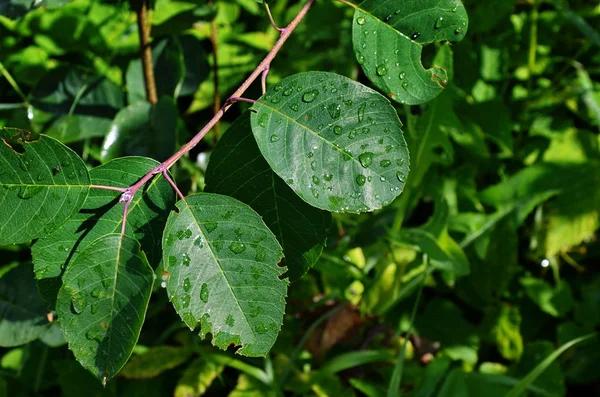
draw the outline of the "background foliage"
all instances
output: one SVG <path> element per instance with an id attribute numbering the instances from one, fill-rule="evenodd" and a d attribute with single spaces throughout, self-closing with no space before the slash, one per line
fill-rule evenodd
<path id="1" fill-rule="evenodd" d="M 600 210 L 600 33 L 600 8 L 595 1 L 464 1 L 471 23 L 462 42 L 450 44 L 424 38 L 424 65 L 443 65 L 448 77 L 447 87 L 434 100 L 419 106 L 396 104 L 412 161 L 403 194 L 389 206 L 370 215 L 333 215 L 326 248 L 318 247 L 294 258 L 300 266 L 323 253 L 308 275 L 292 274 L 283 329 L 267 358 L 245 358 L 221 351 L 189 332 L 167 299 L 171 289 L 158 264 L 160 253 L 151 250 L 161 238 L 139 228 L 134 235 L 143 242 L 144 258 L 132 240 L 129 254 L 149 279 L 146 256 L 156 276 L 147 315 L 135 352 L 120 374 L 104 387 L 74 360 L 56 323 L 50 323 L 45 305 L 37 295 L 57 298 L 51 270 L 34 281 L 29 244 L 0 246 L 0 396 L 37 395 L 159 396 L 234 395 L 384 395 L 396 364 L 403 364 L 402 391 L 409 396 L 503 396 L 558 346 L 598 330 L 600 323 L 600 276 L 594 267 L 600 256 L 597 234 Z M 227 97 L 270 49 L 277 38 L 261 5 L 253 0 L 180 1 L 156 0 L 152 17 L 153 55 L 159 101 L 154 107 L 146 103 L 134 11 L 127 2 L 82 0 L 34 2 L 11 0 L 0 5 L 0 126 L 17 127 L 59 139 L 81 155 L 89 169 L 105 163 L 90 174 L 92 181 L 112 177 L 119 170 L 108 160 L 129 155 L 164 160 L 212 117 L 215 95 Z M 273 62 L 269 76 L 270 87 L 292 74 L 311 70 L 335 72 L 367 84 L 377 65 L 362 65 L 353 44 L 354 10 L 341 3 L 319 0 Z M 184 194 L 205 191 L 228 193 L 253 206 L 251 197 L 237 197 L 222 175 L 244 178 L 227 164 L 207 161 L 209 155 L 241 141 L 237 127 L 223 134 L 248 105 L 233 108 L 202 144 L 171 169 Z M 549 366 L 526 391 L 532 396 L 600 395 L 600 381 L 596 365 L 600 357 L 597 337 L 571 348 Z M 281 233 L 295 233 L 305 225 L 329 225 L 329 216 L 312 208 L 301 211 L 302 202 L 288 208 L 311 219 Z M 278 0 L 271 5 L 276 21 L 289 21 L 302 5 L 296 1 Z M 123 186 L 129 185 L 154 165 L 145 160 L 130 158 Z M 146 192 L 172 208 L 168 186 L 163 179 Z M 48 266 L 66 261 L 56 234 L 51 253 L 44 256 Z M 130 217 L 165 217 L 142 203 Z M 115 196 L 92 190 L 97 208 Z M 411 312 L 423 283 L 422 296 L 411 328 Z M 109 229 L 118 214 L 108 212 L 101 218 Z M 261 88 L 256 84 L 245 96 L 258 99 Z M 0 225 L 13 209 L 0 208 Z M 95 243 L 111 250 L 110 237 Z M 255 172 L 270 172 L 266 164 L 256 164 Z M 242 155 L 257 158 L 251 144 Z M 271 227 L 277 220 L 264 215 L 264 222 Z M 235 124 L 252 122 L 243 116 Z M 45 247 L 39 239 L 33 250 Z M 388 90 L 383 83 L 371 87 Z M 402 351 L 407 360 L 396 361 Z"/>

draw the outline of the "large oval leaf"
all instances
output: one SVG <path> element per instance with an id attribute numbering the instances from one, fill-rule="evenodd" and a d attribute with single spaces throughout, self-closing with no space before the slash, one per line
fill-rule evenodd
<path id="1" fill-rule="evenodd" d="M 358 61 L 368 78 L 391 98 L 401 103 L 413 105 L 427 102 L 439 94 L 446 87 L 448 76 L 444 69 L 436 65 L 426 70 L 421 63 L 421 53 L 424 45 L 437 41 L 457 41 L 463 38 L 467 30 L 468 18 L 465 9 L 460 0 L 424 0 L 392 1 L 370 0 L 360 1 L 354 0 L 357 5 L 353 22 L 353 45 Z"/>
<path id="2" fill-rule="evenodd" d="M 54 139 L 46 136 L 37 136 L 27 131 L 10 128 L 0 128 L 0 244 L 22 243 L 49 233 L 56 229 L 80 209 L 89 191 L 90 180 L 85 164 L 73 151 Z"/>
<path id="3" fill-rule="evenodd" d="M 253 133 L 262 153 L 271 167 L 301 198 L 315 207 L 335 212 L 364 212 L 381 208 L 401 194 L 409 167 L 409 156 L 397 114 L 387 99 L 371 89 L 345 77 L 331 73 L 310 72 L 295 75 L 285 79 L 260 98 L 252 107 L 255 112 L 251 117 Z"/>
<path id="4" fill-rule="evenodd" d="M 32 247 L 32 254 L 36 276 L 41 295 L 46 301 L 50 308 L 54 308 L 56 296 L 60 287 L 60 276 L 81 251 L 98 238 L 108 234 L 121 232 L 124 205 L 118 202 L 120 196 L 118 192 L 92 188 L 80 212 L 76 214 L 58 229 L 50 234 L 39 239 Z M 162 256 L 160 241 L 162 236 L 160 232 L 164 226 L 169 211 L 175 202 L 174 192 L 165 178 L 154 178 L 146 184 L 131 202 L 126 225 L 126 234 L 132 236 L 139 241 L 152 266 L 158 266 Z M 127 188 L 159 164 L 155 160 L 141 157 L 128 157 L 113 160 L 91 170 L 90 175 L 93 184 Z"/>
<path id="5" fill-rule="evenodd" d="M 282 257 L 282 250 L 275 237 L 262 220 L 250 207 L 230 197 L 206 193 L 189 196 L 177 203 L 178 212 L 171 212 L 163 236 L 163 261 L 167 275 L 167 289 L 170 300 L 185 323 L 192 329 L 200 324 L 202 338 L 208 333 L 213 333 L 212 343 L 224 350 L 231 344 L 242 347 L 236 352 L 246 356 L 265 356 L 274 343 L 282 323 L 288 282 L 279 278 L 286 269 L 276 266 Z"/>
<path id="6" fill-rule="evenodd" d="M 129 237 L 116 234 L 111 234 L 99 238 L 80 253 L 67 269 L 63 277 L 63 285 L 59 292 L 56 307 L 60 324 L 70 348 L 79 362 L 99 378 L 104 380 L 115 376 L 127 361 L 138 339 L 145 316 L 153 284 L 153 273 L 138 242 Z"/>
<path id="7" fill-rule="evenodd" d="M 273 231 L 284 250 L 285 258 L 283 263 L 288 269 L 288 275 L 291 281 L 297 280 L 309 270 L 320 256 L 326 240 L 331 219 L 330 213 L 315 208 L 302 201 L 272 170 L 262 156 L 252 135 L 250 121 L 250 112 L 246 112 L 235 121 L 220 140 L 211 155 L 205 178 L 206 184 L 205 191 L 219 193 L 233 197 L 249 205 L 262 216 L 268 227 Z"/>

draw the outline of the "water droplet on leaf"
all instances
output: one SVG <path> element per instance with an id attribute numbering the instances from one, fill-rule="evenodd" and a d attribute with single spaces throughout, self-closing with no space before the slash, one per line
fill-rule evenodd
<path id="1" fill-rule="evenodd" d="M 203 283 L 201 287 L 200 294 L 200 298 L 204 303 L 208 302 L 209 294 L 209 292 L 208 287 L 206 283 Z"/>
<path id="2" fill-rule="evenodd" d="M 372 163 L 374 155 L 374 153 L 370 152 L 366 152 L 359 155 L 359 160 L 361 164 L 364 168 L 368 168 Z"/>
<path id="3" fill-rule="evenodd" d="M 302 96 L 302 100 L 307 103 L 310 103 L 314 101 L 319 93 L 319 91 L 317 90 L 312 90 L 307 92 Z"/>
<path id="4" fill-rule="evenodd" d="M 366 177 L 364 175 L 360 174 L 356 177 L 356 183 L 360 186 L 364 186 L 366 182 Z"/>
<path id="5" fill-rule="evenodd" d="M 233 253 L 238 254 L 239 254 L 245 251 L 246 249 L 246 247 L 243 242 L 239 241 L 233 241 L 229 246 L 229 248 Z"/>

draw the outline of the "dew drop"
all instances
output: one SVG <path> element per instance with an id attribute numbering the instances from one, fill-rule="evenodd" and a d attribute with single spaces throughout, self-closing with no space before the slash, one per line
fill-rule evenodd
<path id="1" fill-rule="evenodd" d="M 239 241 L 234 241 L 229 245 L 229 249 L 236 255 L 241 253 L 245 251 L 246 249 L 246 247 L 243 242 Z"/>
<path id="2" fill-rule="evenodd" d="M 380 166 L 383 168 L 386 168 L 388 167 L 393 163 L 389 160 L 381 160 L 380 162 Z"/>
<path id="3" fill-rule="evenodd" d="M 258 123 L 260 127 L 264 127 L 263 128 L 267 126 L 267 121 L 268 123 L 269 118 L 268 114 L 264 113 L 259 117 Z"/>
<path id="4" fill-rule="evenodd" d="M 177 261 L 176 257 L 174 256 L 169 256 L 168 259 L 168 266 L 170 266 L 171 267 L 176 265 Z"/>
<path id="5" fill-rule="evenodd" d="M 436 20 L 434 27 L 436 29 L 440 29 L 442 26 L 443 17 L 438 17 L 440 18 Z"/>
<path id="6" fill-rule="evenodd" d="M 94 302 L 90 307 L 91 314 L 95 314 L 97 313 L 99 309 L 99 305 L 98 302 Z"/>
<path id="7" fill-rule="evenodd" d="M 360 174 L 356 177 L 356 183 L 360 186 L 364 186 L 366 182 L 366 177 L 364 175 Z"/>
<path id="8" fill-rule="evenodd" d="M 257 251 L 255 258 L 256 261 L 261 262 L 265 260 L 266 254 L 264 249 L 263 248 L 259 248 Z"/>
<path id="9" fill-rule="evenodd" d="M 189 278 L 185 278 L 183 285 L 184 291 L 187 292 L 189 291 L 191 287 L 190 280 Z"/>
<path id="10" fill-rule="evenodd" d="M 286 183 L 290 185 L 291 185 L 295 182 L 294 181 L 293 179 L 290 179 L 286 180 Z"/>
<path id="11" fill-rule="evenodd" d="M 280 140 L 279 136 L 275 134 L 273 134 L 272 136 L 271 134 L 270 140 L 272 143 L 277 142 Z"/>
<path id="12" fill-rule="evenodd" d="M 320 183 L 320 179 L 316 176 L 313 175 L 312 178 L 312 180 L 315 185 L 319 185 Z"/>
<path id="13" fill-rule="evenodd" d="M 328 173 L 323 175 L 323 179 L 326 181 L 331 181 L 333 178 L 333 174 Z"/>
<path id="14" fill-rule="evenodd" d="M 377 75 L 381 76 L 385 76 L 387 74 L 388 70 L 386 66 L 382 64 L 377 67 L 376 70 Z"/>
<path id="15" fill-rule="evenodd" d="M 361 164 L 364 168 L 368 168 L 372 163 L 374 155 L 374 153 L 370 152 L 366 152 L 359 155 L 359 160 Z"/>
<path id="16" fill-rule="evenodd" d="M 299 104 L 298 103 L 294 103 L 289 105 L 292 110 L 294 111 L 298 111 L 299 107 Z"/>
<path id="17" fill-rule="evenodd" d="M 182 262 L 184 266 L 189 266 L 191 261 L 190 256 L 185 253 L 183 253 L 182 256 Z"/>
<path id="18" fill-rule="evenodd" d="M 200 248 L 203 248 L 204 246 L 203 240 L 201 236 L 198 236 L 194 241 L 194 245 Z"/>
<path id="19" fill-rule="evenodd" d="M 81 296 L 72 296 L 72 300 L 71 303 L 73 311 L 77 314 L 79 314 L 83 312 L 87 305 L 87 301 L 85 297 Z"/>
<path id="20" fill-rule="evenodd" d="M 359 123 L 363 121 L 364 119 L 364 115 L 366 107 L 366 103 L 362 103 L 364 104 L 361 104 L 358 110 L 358 119 Z"/>
<path id="21" fill-rule="evenodd" d="M 335 126 L 334 129 L 334 133 L 337 135 L 341 135 L 343 132 L 343 130 L 341 126 Z"/>
<path id="22" fill-rule="evenodd" d="M 185 308 L 189 307 L 190 302 L 191 298 L 189 295 L 187 295 L 182 298 L 182 307 Z"/>
<path id="23" fill-rule="evenodd" d="M 209 293 L 208 287 L 206 283 L 203 283 L 200 290 L 200 298 L 204 303 L 208 303 Z"/>
<path id="24" fill-rule="evenodd" d="M 106 278 L 101 281 L 103 282 L 101 282 L 104 288 L 108 288 L 111 284 L 111 280 L 107 278 Z"/>
<path id="25" fill-rule="evenodd" d="M 204 224 L 204 225 L 206 229 L 209 233 L 214 231 L 214 230 L 218 228 L 218 224 L 214 222 L 208 222 Z"/>
<path id="26" fill-rule="evenodd" d="M 331 117 L 331 118 L 336 119 L 340 117 L 341 113 L 341 106 L 340 104 L 332 103 L 327 108 L 328 112 Z"/>
<path id="27" fill-rule="evenodd" d="M 408 82 L 404 81 L 402 84 L 403 89 L 407 90 L 409 85 Z"/>
<path id="28" fill-rule="evenodd" d="M 312 161 L 310 165 L 312 170 L 315 171 L 317 167 L 317 163 L 316 161 Z"/>
<path id="29" fill-rule="evenodd" d="M 397 171 L 396 176 L 398 180 L 402 183 L 404 183 L 405 179 L 404 180 L 405 176 L 401 171 Z"/>
<path id="30" fill-rule="evenodd" d="M 102 294 L 103 295 L 102 291 L 98 288 L 94 288 L 92 292 L 91 291 L 91 296 L 95 298 L 100 298 Z"/>
<path id="31" fill-rule="evenodd" d="M 303 102 L 308 103 L 310 103 L 314 101 L 319 93 L 319 91 L 317 90 L 313 90 L 306 92 L 302 97 Z"/>
<path id="32" fill-rule="evenodd" d="M 268 328 L 267 327 L 264 323 L 259 323 L 261 324 L 256 325 L 255 329 L 258 334 L 264 334 L 268 332 Z"/>
<path id="33" fill-rule="evenodd" d="M 364 25 L 366 21 L 366 20 L 363 16 L 357 18 L 357 23 L 360 25 Z"/>
<path id="34" fill-rule="evenodd" d="M 226 324 L 230 327 L 233 327 L 235 323 L 235 321 L 232 315 L 230 313 L 225 320 Z"/>
<path id="35" fill-rule="evenodd" d="M 418 39 L 421 35 L 421 33 L 419 32 L 415 32 L 410 36 L 412 40 L 414 40 Z"/>
<path id="36" fill-rule="evenodd" d="M 399 74 L 399 78 L 402 80 L 404 80 L 406 76 L 406 72 L 402 71 L 404 72 L 400 72 Z"/>
<path id="37" fill-rule="evenodd" d="M 283 96 L 290 96 L 293 92 L 293 88 L 288 88 L 282 92 Z"/>

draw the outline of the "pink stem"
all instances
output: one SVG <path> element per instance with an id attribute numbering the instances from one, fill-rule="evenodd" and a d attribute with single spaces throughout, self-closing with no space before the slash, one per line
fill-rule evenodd
<path id="1" fill-rule="evenodd" d="M 252 103 L 253 104 L 257 102 L 256 100 L 252 99 L 245 98 L 241 97 L 230 97 L 228 100 L 229 103 L 242 102 Z"/>
<path id="2" fill-rule="evenodd" d="M 278 29 L 281 33 L 279 38 L 271 50 L 253 72 L 231 96 L 209 122 L 186 144 L 168 159 L 153 169 L 133 185 L 123 191 L 120 201 L 125 203 L 123 221 L 121 234 L 125 234 L 125 227 L 127 215 L 131 201 L 137 192 L 142 186 L 156 175 L 161 174 L 166 175 L 166 171 L 184 155 L 194 148 L 215 125 L 229 108 L 233 102 L 240 99 L 244 93 L 257 78 L 267 70 L 268 70 L 272 61 L 295 29 L 303 19 L 316 0 L 308 0 L 297 15 L 287 27 L 283 29 Z M 170 181 L 171 185 L 176 189 L 178 195 L 182 197 L 181 193 L 176 187 L 174 183 Z"/>
<path id="3" fill-rule="evenodd" d="M 168 174 L 168 172 L 166 169 L 162 171 L 162 174 L 167 181 L 169 182 L 172 187 L 176 192 L 180 199 L 185 200 L 185 197 L 178 188 L 176 184 Z"/>
<path id="4" fill-rule="evenodd" d="M 261 76 L 261 82 L 263 96 L 266 92 L 266 81 L 268 73 L 270 69 L 270 65 L 267 65 L 267 66 L 264 70 Z"/>
<path id="5" fill-rule="evenodd" d="M 89 186 L 92 188 L 106 190 L 116 191 L 120 192 L 124 192 L 128 189 L 124 188 L 122 188 L 110 186 L 94 185 Z"/>

